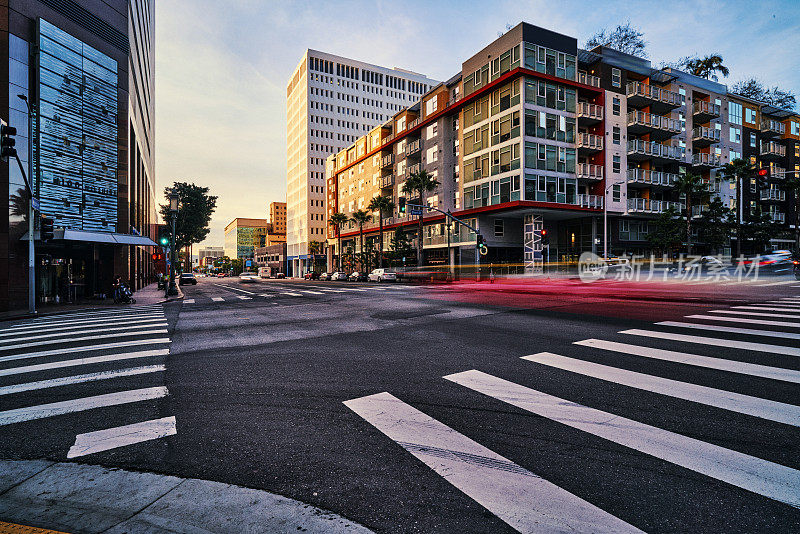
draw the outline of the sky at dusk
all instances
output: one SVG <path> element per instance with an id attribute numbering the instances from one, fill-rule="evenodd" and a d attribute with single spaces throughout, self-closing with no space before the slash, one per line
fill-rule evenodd
<path id="1" fill-rule="evenodd" d="M 523 21 L 577 37 L 581 47 L 594 31 L 629 21 L 644 32 L 652 64 L 694 54 L 720 53 L 732 74 L 721 82 L 730 84 L 752 76 L 800 95 L 800 1 L 595 1 L 591 2 L 522 0 L 490 2 L 382 1 L 303 2 L 255 1 L 159 0 L 156 4 L 156 176 L 158 193 L 174 181 L 187 181 L 206 186 L 219 198 L 209 237 L 202 245 L 223 246 L 223 227 L 235 217 L 266 218 L 270 201 L 285 201 L 285 105 L 287 80 L 307 47 L 387 67 L 401 67 L 442 80 L 458 72 L 461 62 L 497 38 L 500 32 Z"/>

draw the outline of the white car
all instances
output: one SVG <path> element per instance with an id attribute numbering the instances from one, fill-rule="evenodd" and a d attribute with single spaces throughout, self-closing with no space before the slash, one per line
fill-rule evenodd
<path id="1" fill-rule="evenodd" d="M 249 283 L 256 282 L 258 281 L 258 277 L 257 273 L 251 272 L 242 272 L 239 277 L 241 283 Z"/>
<path id="2" fill-rule="evenodd" d="M 389 270 L 378 268 L 380 269 L 374 269 L 368 276 L 368 280 L 371 282 L 393 282 L 397 280 L 396 272 L 387 271 Z"/>
<path id="3" fill-rule="evenodd" d="M 342 272 L 335 272 L 331 275 L 330 279 L 331 281 L 340 280 L 346 281 L 347 277 L 346 273 Z"/>

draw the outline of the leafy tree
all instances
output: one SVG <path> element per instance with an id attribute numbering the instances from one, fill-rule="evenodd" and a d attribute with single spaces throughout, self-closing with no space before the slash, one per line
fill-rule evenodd
<path id="1" fill-rule="evenodd" d="M 671 253 L 673 249 L 681 244 L 684 230 L 682 221 L 674 207 L 670 206 L 654 222 L 652 226 L 653 229 L 648 233 L 646 238 L 655 248 L 663 253 Z"/>
<path id="2" fill-rule="evenodd" d="M 413 249 L 406 233 L 402 228 L 398 227 L 395 231 L 393 236 L 390 239 L 390 244 L 389 244 L 394 260 L 401 261 L 403 257 L 409 256 Z"/>
<path id="3" fill-rule="evenodd" d="M 349 220 L 347 216 L 342 213 L 338 212 L 331 215 L 328 220 L 328 224 L 334 227 L 336 233 L 338 245 L 338 271 L 342 271 L 342 258 L 343 254 L 341 240 L 341 226 Z"/>
<path id="4" fill-rule="evenodd" d="M 760 212 L 748 217 L 743 226 L 743 231 L 745 238 L 752 241 L 754 245 L 754 253 L 761 253 L 766 250 L 771 240 L 781 229 L 780 225 L 773 222 L 770 213 Z"/>
<path id="5" fill-rule="evenodd" d="M 231 260 L 230 264 L 230 268 L 233 276 L 237 276 L 242 273 L 244 266 L 243 260 L 239 258 L 236 258 Z"/>
<path id="6" fill-rule="evenodd" d="M 755 166 L 740 158 L 737 158 L 724 166 L 722 172 L 723 176 L 727 179 L 735 182 L 737 196 L 736 200 L 734 229 L 737 236 L 736 257 L 741 257 L 742 251 L 742 244 L 744 237 L 742 234 L 742 224 L 740 208 L 742 200 L 743 188 L 745 183 L 749 182 L 752 177 L 756 175 L 756 170 Z"/>
<path id="7" fill-rule="evenodd" d="M 160 206 L 160 213 L 164 221 L 170 221 L 171 217 L 169 209 L 169 196 L 173 191 L 177 192 L 180 201 L 176 222 L 175 250 L 184 248 L 203 241 L 210 232 L 209 225 L 212 215 L 216 208 L 217 196 L 209 195 L 209 188 L 197 186 L 198 185 L 182 182 L 175 182 L 172 188 L 166 187 L 163 193 L 168 202 Z"/>
<path id="8" fill-rule="evenodd" d="M 714 53 L 704 57 L 694 56 L 688 56 L 681 59 L 675 63 L 679 68 L 683 68 L 693 75 L 716 81 L 718 80 L 717 72 L 726 78 L 729 74 L 729 69 L 723 65 L 723 57 L 719 54 Z"/>
<path id="9" fill-rule="evenodd" d="M 612 30 L 605 28 L 598 31 L 587 40 L 585 48 L 590 49 L 599 46 L 604 46 L 629 54 L 644 58 L 648 57 L 646 46 L 647 42 L 644 39 L 644 33 L 631 25 L 629 20 L 625 24 L 621 24 Z"/>
<path id="10" fill-rule="evenodd" d="M 687 254 L 691 254 L 692 250 L 691 236 L 692 214 L 692 207 L 695 200 L 701 200 L 708 192 L 707 184 L 704 180 L 703 177 L 697 174 L 688 173 L 681 176 L 676 180 L 675 185 L 677 191 L 685 196 L 686 206 L 686 232 Z"/>
<path id="11" fill-rule="evenodd" d="M 772 106 L 784 109 L 794 110 L 796 103 L 796 97 L 792 91 L 785 91 L 780 89 L 776 86 L 770 87 L 765 87 L 763 83 L 756 78 L 751 78 L 734 83 L 731 88 L 731 92 L 766 103 Z"/>
<path id="12" fill-rule="evenodd" d="M 368 209 L 374 212 L 378 211 L 379 227 L 379 268 L 383 268 L 383 221 L 385 214 L 393 212 L 395 205 L 390 195 L 378 195 L 372 199 L 368 207 Z"/>
<path id="13" fill-rule="evenodd" d="M 372 221 L 372 216 L 369 212 L 362 210 L 358 210 L 353 213 L 350 219 L 352 221 L 359 226 L 360 244 L 360 260 L 362 271 L 364 264 L 364 239 L 363 228 L 366 223 Z"/>
<path id="14" fill-rule="evenodd" d="M 409 195 L 418 195 L 418 204 L 425 206 L 425 198 L 426 194 L 434 191 L 438 188 L 439 184 L 438 180 L 434 178 L 426 171 L 423 170 L 418 172 L 412 173 L 402 186 L 402 193 Z M 424 210 L 421 210 L 418 220 L 417 253 L 417 266 L 422 266 L 423 262 L 423 222 Z"/>
<path id="15" fill-rule="evenodd" d="M 320 241 L 313 240 L 308 243 L 308 247 L 309 251 L 313 256 L 312 263 L 312 271 L 317 272 L 318 260 L 318 256 L 324 253 L 325 243 Z"/>
<path id="16" fill-rule="evenodd" d="M 731 229 L 731 221 L 734 216 L 733 211 L 727 208 L 719 197 L 714 197 L 709 203 L 707 209 L 702 214 L 698 223 L 701 235 L 704 241 L 713 252 L 718 252 L 723 247 L 730 237 Z"/>

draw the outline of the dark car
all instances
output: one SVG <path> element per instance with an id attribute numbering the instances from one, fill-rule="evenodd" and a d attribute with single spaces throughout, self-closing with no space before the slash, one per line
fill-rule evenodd
<path id="1" fill-rule="evenodd" d="M 347 278 L 348 281 L 361 282 L 368 282 L 369 280 L 368 275 L 367 273 L 359 272 L 352 272 Z"/>
<path id="2" fill-rule="evenodd" d="M 197 285 L 197 279 L 193 273 L 182 273 L 179 278 L 179 284 L 182 285 L 188 284 Z"/>
<path id="3" fill-rule="evenodd" d="M 304 275 L 304 279 L 309 280 L 317 280 L 321 277 L 319 272 L 309 272 Z"/>

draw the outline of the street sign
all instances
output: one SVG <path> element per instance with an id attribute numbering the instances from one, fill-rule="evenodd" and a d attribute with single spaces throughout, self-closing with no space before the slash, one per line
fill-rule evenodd
<path id="1" fill-rule="evenodd" d="M 249 267 L 252 265 L 252 260 L 248 260 L 250 259 L 246 260 L 246 266 Z"/>
<path id="2" fill-rule="evenodd" d="M 422 210 L 420 209 L 413 209 L 413 208 L 409 210 L 409 213 L 412 215 L 422 215 Z"/>
<path id="3" fill-rule="evenodd" d="M 32 198 L 31 201 L 33 209 L 33 210 L 37 211 L 41 211 L 40 206 L 40 200 L 37 198 Z"/>

